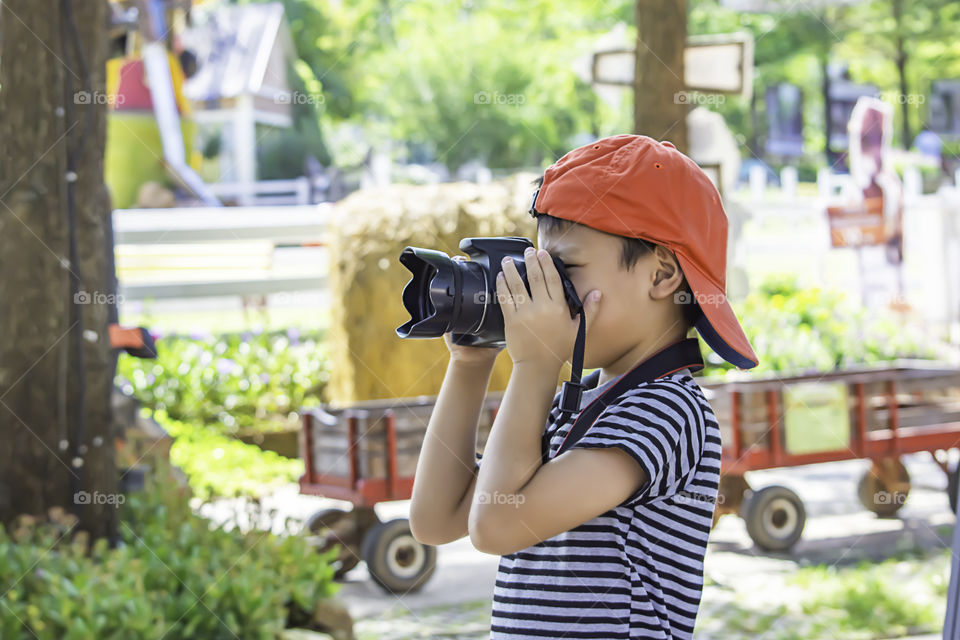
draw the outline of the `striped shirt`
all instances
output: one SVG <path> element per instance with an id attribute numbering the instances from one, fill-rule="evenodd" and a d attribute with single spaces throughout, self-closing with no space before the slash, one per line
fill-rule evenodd
<path id="1" fill-rule="evenodd" d="M 512 640 L 533 638 L 624 639 L 691 639 L 702 592 L 704 559 L 718 489 L 721 447 L 720 433 L 713 410 L 687 368 L 631 389 L 603 412 L 573 448 L 617 447 L 631 455 L 644 470 L 649 481 L 618 506 L 570 530 L 519 551 L 501 557 L 494 589 L 490 640 Z M 559 393 L 555 396 L 546 426 L 550 457 L 555 456 L 576 415 L 557 425 Z M 615 378 L 597 388 L 584 390 L 581 408 L 613 384 Z"/>

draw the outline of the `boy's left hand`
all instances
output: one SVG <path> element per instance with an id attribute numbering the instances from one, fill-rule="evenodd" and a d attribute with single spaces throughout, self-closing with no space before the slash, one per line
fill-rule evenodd
<path id="1" fill-rule="evenodd" d="M 536 251 L 531 247 L 525 251 L 524 260 L 531 292 L 529 296 L 513 260 L 505 261 L 496 283 L 498 299 L 504 318 L 504 327 L 507 349 L 514 364 L 529 362 L 545 367 L 562 366 L 572 355 L 579 324 L 579 316 L 571 319 L 559 274 L 550 255 L 544 250 Z M 601 291 L 596 289 L 584 295 L 578 292 L 583 303 L 587 330 L 598 307 Z"/>

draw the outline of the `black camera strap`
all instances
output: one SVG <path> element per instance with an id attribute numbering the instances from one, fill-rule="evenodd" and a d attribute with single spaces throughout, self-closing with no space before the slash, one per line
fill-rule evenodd
<path id="1" fill-rule="evenodd" d="M 686 338 L 665 347 L 637 365 L 632 369 L 618 378 L 611 386 L 581 411 L 579 406 L 584 388 L 595 388 L 599 379 L 600 371 L 594 371 L 584 379 L 587 385 L 581 383 L 583 352 L 583 316 L 581 312 L 581 330 L 578 334 L 574 355 L 571 381 L 564 382 L 560 402 L 561 413 L 557 424 L 562 423 L 568 415 L 579 412 L 577 417 L 557 451 L 558 455 L 575 444 L 596 420 L 605 408 L 614 403 L 629 390 L 639 385 L 687 368 L 694 372 L 702 370 L 704 365 L 697 338 Z M 546 457 L 550 448 L 544 447 Z"/>

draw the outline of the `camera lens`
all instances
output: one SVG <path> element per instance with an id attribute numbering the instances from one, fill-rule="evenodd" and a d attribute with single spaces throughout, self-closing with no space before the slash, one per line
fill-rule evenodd
<path id="1" fill-rule="evenodd" d="M 440 251 L 411 247 L 406 247 L 399 259 L 412 273 L 412 278 L 403 289 L 402 300 L 412 319 L 396 330 L 399 337 L 437 337 L 449 331 L 465 333 L 476 331 L 481 324 L 485 315 L 487 294 L 486 279 L 482 265 L 468 261 L 453 260 Z"/>

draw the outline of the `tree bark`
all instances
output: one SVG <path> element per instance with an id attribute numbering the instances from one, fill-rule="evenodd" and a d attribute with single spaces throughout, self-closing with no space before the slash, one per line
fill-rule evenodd
<path id="1" fill-rule="evenodd" d="M 55 505 L 79 515 L 81 527 L 97 537 L 115 535 L 118 495 L 110 401 L 116 357 L 110 347 L 107 326 L 115 301 L 109 197 L 103 179 L 106 119 L 105 66 L 107 51 L 108 6 L 106 0 L 6 0 L 0 5 L 3 53 L 0 65 L 0 137 L 5 141 L 0 156 L 0 314 L 0 426 L 5 445 L 0 450 L 0 522 L 8 523 L 20 513 L 41 514 Z"/>
<path id="2" fill-rule="evenodd" d="M 825 134 L 824 151 L 825 158 L 828 168 L 833 169 L 837 161 L 837 157 L 832 148 L 831 143 L 832 116 L 831 81 L 828 68 L 829 60 L 826 54 L 821 59 L 822 89 L 824 109 L 824 130 Z"/>
<path id="3" fill-rule="evenodd" d="M 900 94 L 902 148 L 908 151 L 911 145 L 911 129 L 909 119 L 908 83 L 906 73 L 908 55 L 905 48 L 903 18 L 903 5 L 902 0 L 894 0 L 892 7 L 896 33 L 895 39 L 896 53 L 896 65 L 898 73 Z"/>
<path id="4" fill-rule="evenodd" d="M 687 35 L 687 0 L 637 0 L 635 6 L 635 16 L 637 27 L 634 96 L 634 132 L 652 137 L 658 140 L 669 140 L 681 151 L 686 153 L 688 149 L 686 116 L 689 110 L 689 98 L 684 79 L 684 53 Z"/>

